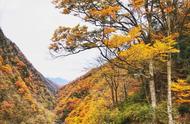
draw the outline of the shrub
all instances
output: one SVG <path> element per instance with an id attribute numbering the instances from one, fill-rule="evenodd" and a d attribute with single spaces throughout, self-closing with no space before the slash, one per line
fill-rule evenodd
<path id="1" fill-rule="evenodd" d="M 162 124 L 167 124 L 168 120 L 167 107 L 167 102 L 161 102 L 161 103 L 157 105 L 156 111 L 156 115 L 157 121 L 158 122 Z"/>
<path id="2" fill-rule="evenodd" d="M 124 112 L 123 112 L 126 119 L 132 121 L 130 122 L 135 122 L 143 124 L 151 123 L 153 116 L 153 111 L 150 105 L 149 105 L 145 103 L 135 103 L 131 104 L 132 103 L 128 104 L 125 104 L 124 107 Z"/>

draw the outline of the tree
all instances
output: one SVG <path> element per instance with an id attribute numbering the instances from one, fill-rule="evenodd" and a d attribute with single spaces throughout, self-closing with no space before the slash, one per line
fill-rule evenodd
<path id="1" fill-rule="evenodd" d="M 123 93 L 126 100 L 127 97 L 127 92 L 129 83 L 127 86 L 127 79 L 126 74 L 127 76 L 126 70 L 124 71 L 121 69 L 114 66 L 108 65 L 104 65 L 103 69 L 102 70 L 102 74 L 110 88 L 111 94 L 113 105 L 114 106 L 118 106 L 120 101 L 119 100 L 119 88 L 122 87 L 123 87 Z"/>

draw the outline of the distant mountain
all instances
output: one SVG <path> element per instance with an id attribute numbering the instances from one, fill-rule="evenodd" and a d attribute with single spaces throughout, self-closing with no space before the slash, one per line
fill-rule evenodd
<path id="1" fill-rule="evenodd" d="M 49 81 L 50 80 L 57 85 L 59 86 L 57 87 L 60 87 L 66 84 L 67 84 L 68 81 L 62 78 L 58 77 L 48 77 Z"/>

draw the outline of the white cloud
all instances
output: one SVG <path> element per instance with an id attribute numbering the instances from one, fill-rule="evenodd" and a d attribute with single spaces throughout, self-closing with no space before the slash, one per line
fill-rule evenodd
<path id="1" fill-rule="evenodd" d="M 56 28 L 61 25 L 70 26 L 74 26 L 80 23 L 84 24 L 80 19 L 72 16 L 65 15 L 61 15 L 57 9 L 51 4 L 51 0 L 0 0 L 2 3 L 6 6 L 0 6 L 0 10 L 3 12 L 0 16 L 0 25 L 3 29 L 8 38 L 9 38 L 18 45 L 25 54 L 27 58 L 31 61 L 36 68 L 46 76 L 53 77 L 60 76 L 68 80 L 72 80 L 84 73 L 84 68 L 89 62 L 92 63 L 94 58 L 97 56 L 97 52 L 93 51 L 85 53 L 79 55 L 71 56 L 67 58 L 60 59 L 52 61 L 46 59 L 49 57 L 48 50 L 48 46 L 50 42 L 51 35 Z M 90 57 L 93 55 L 95 57 Z"/>

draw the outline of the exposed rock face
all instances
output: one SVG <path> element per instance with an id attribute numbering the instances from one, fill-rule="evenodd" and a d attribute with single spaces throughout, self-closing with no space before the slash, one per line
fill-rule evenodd
<path id="1" fill-rule="evenodd" d="M 10 60 L 11 58 L 16 56 L 17 57 L 24 63 L 26 64 L 26 67 L 28 71 L 32 72 L 32 73 L 34 76 L 34 80 L 42 81 L 50 91 L 54 94 L 57 92 L 57 86 L 52 83 L 54 82 L 52 82 L 46 78 L 39 72 L 35 69 L 33 65 L 29 62 L 25 56 L 17 46 L 16 44 L 12 42 L 7 38 L 6 37 L 3 33 L 3 32 L 0 28 L 0 47 L 2 50 L 0 53 L 0 55 L 4 57 L 5 59 L 6 57 L 6 63 L 7 63 L 11 64 L 11 60 Z"/>

